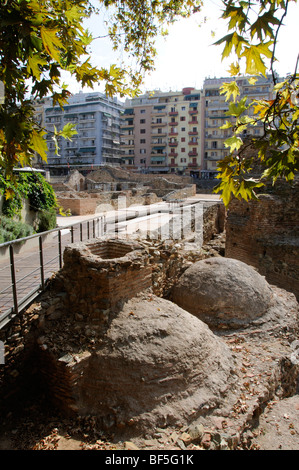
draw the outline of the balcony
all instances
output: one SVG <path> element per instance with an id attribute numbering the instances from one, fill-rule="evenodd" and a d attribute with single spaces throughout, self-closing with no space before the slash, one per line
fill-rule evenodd
<path id="1" fill-rule="evenodd" d="M 196 163 L 194 162 L 190 163 L 188 163 L 188 167 L 194 167 L 192 168 L 197 167 L 199 166 L 197 162 Z"/>
<path id="2" fill-rule="evenodd" d="M 169 142 L 168 146 L 169 144 L 169 147 L 174 147 L 178 146 L 178 142 Z"/>
<path id="3" fill-rule="evenodd" d="M 167 123 L 165 122 L 158 122 L 152 121 L 151 124 L 152 127 L 163 127 L 167 125 Z"/>
<path id="4" fill-rule="evenodd" d="M 152 139 L 155 138 L 165 137 L 167 136 L 166 132 L 161 133 L 155 132 L 151 132 L 151 135 Z"/>
<path id="5" fill-rule="evenodd" d="M 151 145 L 158 147 L 164 147 L 168 144 L 165 142 L 160 142 L 156 140 L 152 140 L 151 143 Z"/>
<path id="6" fill-rule="evenodd" d="M 170 117 L 171 116 L 177 116 L 178 115 L 178 111 L 172 111 L 168 113 Z"/>
<path id="7" fill-rule="evenodd" d="M 156 110 L 158 111 L 153 110 L 151 113 L 151 116 L 159 116 L 163 117 L 167 115 L 166 111 L 160 111 Z"/>
<path id="8" fill-rule="evenodd" d="M 189 151 L 191 152 L 188 152 L 188 156 L 192 156 L 193 157 L 198 156 L 198 152 L 196 151 L 197 152 L 193 151 Z"/>
<path id="9" fill-rule="evenodd" d="M 151 158 L 156 159 L 165 159 L 167 154 L 165 153 L 167 152 L 159 153 L 152 151 L 151 154 Z"/>
<path id="10" fill-rule="evenodd" d="M 131 143 L 123 143 L 122 142 L 121 147 L 125 149 L 128 148 L 134 148 L 135 144 L 134 146 L 134 143 L 130 144 Z"/>
<path id="11" fill-rule="evenodd" d="M 126 155 L 124 154 L 120 157 L 123 159 L 130 160 L 134 160 L 135 156 L 136 155 Z"/>
<path id="12" fill-rule="evenodd" d="M 198 141 L 190 141 L 189 140 L 188 145 L 198 145 Z"/>
<path id="13" fill-rule="evenodd" d="M 191 109 L 193 110 L 189 110 L 189 115 L 194 115 L 198 114 L 198 109 Z"/>
<path id="14" fill-rule="evenodd" d="M 134 124 L 132 123 L 133 124 L 126 123 L 124 123 L 120 125 L 120 129 L 132 129 L 134 128 Z"/>
<path id="15" fill-rule="evenodd" d="M 168 157 L 171 158 L 176 158 L 178 155 L 178 153 L 174 152 L 172 152 L 168 154 Z"/>
<path id="16" fill-rule="evenodd" d="M 193 135 L 198 135 L 198 131 L 191 131 L 187 133 L 189 134 L 188 135 L 192 136 Z"/>
<path id="17" fill-rule="evenodd" d="M 187 123 L 190 125 L 199 124 L 198 120 L 192 120 Z"/>
<path id="18" fill-rule="evenodd" d="M 178 126 L 178 122 L 169 122 L 168 125 L 174 127 Z"/>

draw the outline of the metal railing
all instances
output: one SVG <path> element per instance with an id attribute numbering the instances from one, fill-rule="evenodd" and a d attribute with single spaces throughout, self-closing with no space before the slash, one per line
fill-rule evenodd
<path id="1" fill-rule="evenodd" d="M 61 227 L 45 232 L 9 242 L 0 245 L 0 329 L 4 327 L 8 322 L 22 311 L 45 287 L 46 282 L 62 267 L 63 261 L 63 251 L 66 245 L 102 236 L 106 231 L 106 216 L 102 215 L 81 222 Z"/>

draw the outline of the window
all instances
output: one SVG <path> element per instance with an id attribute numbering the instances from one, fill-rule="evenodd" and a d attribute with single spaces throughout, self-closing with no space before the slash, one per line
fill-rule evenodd
<path id="1" fill-rule="evenodd" d="M 143 124 L 147 121 L 144 119 L 140 119 L 140 123 Z"/>
<path id="2" fill-rule="evenodd" d="M 141 109 L 140 112 L 142 114 L 143 114 L 147 111 L 145 109 Z"/>
<path id="3" fill-rule="evenodd" d="M 147 143 L 146 142 L 146 139 L 140 139 L 140 143 L 143 144 Z"/>
<path id="4" fill-rule="evenodd" d="M 185 116 L 181 116 L 180 119 L 180 121 L 185 121 L 186 120 Z"/>
<path id="5" fill-rule="evenodd" d="M 185 148 L 181 148 L 181 152 L 185 152 Z"/>
<path id="6" fill-rule="evenodd" d="M 183 132 L 186 130 L 185 127 L 182 127 L 181 130 Z"/>
<path id="7" fill-rule="evenodd" d="M 140 154 L 146 154 L 146 149 L 140 149 Z"/>
<path id="8" fill-rule="evenodd" d="M 181 110 L 184 111 L 186 110 L 186 107 L 184 106 L 182 106 Z"/>
<path id="9" fill-rule="evenodd" d="M 186 137 L 182 137 L 181 140 L 181 142 L 185 142 L 186 139 L 184 138 Z"/>
<path id="10" fill-rule="evenodd" d="M 140 133 L 143 134 L 147 133 L 146 132 L 146 130 L 144 129 L 140 129 Z"/>
<path id="11" fill-rule="evenodd" d="M 186 161 L 186 158 L 182 158 L 179 160 L 183 163 L 187 162 Z"/>
<path id="12" fill-rule="evenodd" d="M 212 148 L 217 149 L 217 141 L 212 141 Z"/>

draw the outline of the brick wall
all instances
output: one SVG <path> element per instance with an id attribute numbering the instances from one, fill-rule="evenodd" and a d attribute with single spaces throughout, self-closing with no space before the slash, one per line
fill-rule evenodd
<path id="1" fill-rule="evenodd" d="M 229 208 L 226 226 L 226 257 L 238 259 L 257 268 L 260 273 L 265 276 L 268 282 L 283 288 L 288 291 L 293 292 L 299 299 L 299 182 L 297 181 L 291 186 L 286 183 L 280 182 L 276 187 L 268 188 L 267 194 L 261 195 L 258 201 L 233 201 Z"/>
<path id="2" fill-rule="evenodd" d="M 101 323 L 107 320 L 106 315 L 121 303 L 131 298 L 152 285 L 152 269 L 148 261 L 147 253 L 139 246 L 118 240 L 109 240 L 87 245 L 71 245 L 64 250 L 64 267 L 59 275 L 63 280 L 65 290 L 68 296 L 68 308 L 95 323 Z"/>
<path id="3" fill-rule="evenodd" d="M 97 204 L 97 200 L 92 198 L 81 198 L 83 199 L 75 198 L 64 198 L 58 197 L 58 203 L 62 206 L 64 210 L 68 210 L 69 209 L 71 211 L 72 215 L 82 215 L 95 214 L 95 212 Z"/>

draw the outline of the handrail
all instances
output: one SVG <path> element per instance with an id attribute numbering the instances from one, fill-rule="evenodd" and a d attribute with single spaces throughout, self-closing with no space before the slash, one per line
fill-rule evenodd
<path id="1" fill-rule="evenodd" d="M 63 247 L 70 243 L 74 243 L 76 232 L 80 242 L 95 237 L 104 235 L 106 228 L 106 215 L 103 214 L 92 217 L 88 219 L 63 226 L 50 230 L 0 244 L 0 249 L 9 249 L 8 257 L 0 261 L 0 330 L 16 316 L 20 316 L 21 311 L 38 295 L 44 290 L 47 280 L 62 267 Z M 26 247 L 26 242 L 34 239 L 38 239 L 38 245 L 34 247 Z M 16 253 L 18 245 L 21 249 Z M 55 234 L 57 234 L 57 240 L 55 240 Z"/>

